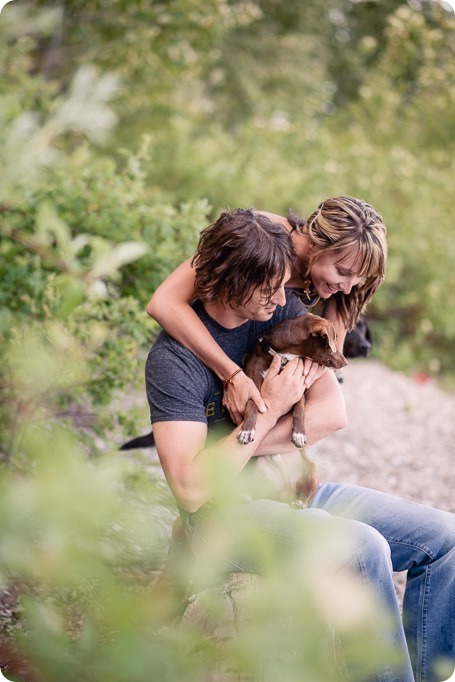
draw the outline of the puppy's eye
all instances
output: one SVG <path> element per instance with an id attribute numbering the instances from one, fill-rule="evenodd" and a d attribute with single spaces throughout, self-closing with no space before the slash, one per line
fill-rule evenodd
<path id="1" fill-rule="evenodd" d="M 322 343 L 326 345 L 328 345 L 329 341 L 328 340 L 327 334 L 319 332 L 311 332 L 310 336 L 315 338 Z"/>

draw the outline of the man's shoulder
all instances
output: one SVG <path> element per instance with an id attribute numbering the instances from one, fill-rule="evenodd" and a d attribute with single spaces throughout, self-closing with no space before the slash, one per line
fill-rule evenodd
<path id="1" fill-rule="evenodd" d="M 150 353 L 167 352 L 173 352 L 183 350 L 185 350 L 185 347 L 168 334 L 165 330 L 161 330 L 158 334 L 150 350 Z"/>
<path id="2" fill-rule="evenodd" d="M 180 362 L 203 366 L 203 364 L 192 351 L 183 345 L 162 329 L 157 336 L 148 354 L 147 363 L 159 361 L 161 362 L 168 361 L 172 364 Z"/>

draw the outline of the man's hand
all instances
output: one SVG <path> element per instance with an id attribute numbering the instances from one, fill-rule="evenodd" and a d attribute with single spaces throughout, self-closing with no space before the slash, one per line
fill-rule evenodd
<path id="1" fill-rule="evenodd" d="M 223 400 L 223 404 L 228 410 L 231 418 L 234 423 L 239 425 L 243 420 L 248 399 L 252 399 L 256 404 L 260 412 L 264 413 L 266 409 L 263 397 L 251 379 L 242 372 L 237 375 L 232 383 L 228 384 L 224 392 Z M 309 358 L 305 358 L 303 362 L 303 366 L 304 388 L 307 389 L 328 370 L 326 367 L 320 365 Z M 274 376 L 279 372 L 279 364 L 276 365 L 278 369 L 274 371 Z"/>
<path id="2" fill-rule="evenodd" d="M 280 357 L 274 356 L 267 375 L 262 385 L 261 391 L 263 399 L 271 412 L 278 417 L 288 413 L 294 405 L 302 396 L 306 387 L 305 384 L 304 365 L 302 360 L 297 358 L 288 362 L 284 369 L 280 371 Z"/>

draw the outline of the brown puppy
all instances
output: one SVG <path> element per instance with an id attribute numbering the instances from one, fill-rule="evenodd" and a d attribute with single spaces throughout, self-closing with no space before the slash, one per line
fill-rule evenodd
<path id="1" fill-rule="evenodd" d="M 346 359 L 336 347 L 336 332 L 331 322 L 325 319 L 307 312 L 302 316 L 284 321 L 272 328 L 257 344 L 245 367 L 245 372 L 255 383 L 260 390 L 264 378 L 272 360 L 273 355 L 278 354 L 282 357 L 282 366 L 295 357 L 310 358 L 321 365 L 334 369 L 339 369 L 347 364 Z M 301 448 L 305 446 L 304 414 L 305 394 L 293 408 L 293 424 L 292 441 L 296 447 Z M 247 404 L 242 430 L 238 434 L 239 441 L 244 444 L 251 442 L 255 437 L 255 428 L 258 411 L 255 403 L 250 399 Z"/>
<path id="2" fill-rule="evenodd" d="M 346 359 L 336 347 L 336 333 L 331 321 L 309 313 L 302 316 L 282 322 L 271 329 L 257 344 L 245 367 L 245 372 L 260 389 L 273 357 L 277 352 L 282 358 L 282 367 L 293 357 L 310 358 L 321 365 L 334 369 L 339 369 L 347 364 Z M 301 450 L 302 462 L 302 470 L 295 489 L 296 499 L 293 503 L 294 506 L 305 506 L 318 486 L 318 477 L 315 465 L 307 456 L 304 450 Z M 306 443 L 304 421 L 305 393 L 293 409 L 293 424 L 292 441 L 297 448 L 302 449 Z M 247 405 L 242 429 L 238 435 L 239 441 L 245 445 L 255 439 L 255 428 L 258 411 L 255 403 L 250 399 Z"/>

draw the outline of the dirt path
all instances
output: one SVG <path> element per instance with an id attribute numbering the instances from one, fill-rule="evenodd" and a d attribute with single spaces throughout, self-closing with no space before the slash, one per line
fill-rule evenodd
<path id="1" fill-rule="evenodd" d="M 455 394 L 442 392 L 431 379 L 422 384 L 371 360 L 356 360 L 344 369 L 342 387 L 348 408 L 349 424 L 347 428 L 330 436 L 310 449 L 309 453 L 317 462 L 322 481 L 340 481 L 372 487 L 450 511 L 455 511 Z"/>

